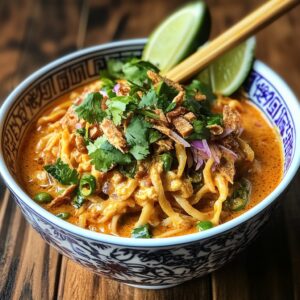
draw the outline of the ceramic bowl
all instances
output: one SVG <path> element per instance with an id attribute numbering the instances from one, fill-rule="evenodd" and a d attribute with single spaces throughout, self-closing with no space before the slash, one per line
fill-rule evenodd
<path id="1" fill-rule="evenodd" d="M 58 97 L 81 85 L 91 82 L 99 77 L 99 71 L 106 68 L 107 59 L 140 56 L 146 40 L 139 39 L 111 43 L 85 49 L 63 57 L 38 70 L 19 85 L 8 97 L 1 108 L 0 117 L 0 168 L 3 178 L 28 222 L 38 231 L 42 238 L 61 253 L 94 272 L 125 283 L 144 288 L 163 288 L 173 286 L 194 278 L 202 276 L 219 268 L 241 251 L 255 238 L 269 218 L 281 195 L 285 191 L 299 167 L 300 155 L 300 112 L 297 100 L 290 88 L 277 74 L 260 61 L 256 61 L 245 86 L 252 100 L 261 110 L 273 125 L 277 127 L 283 142 L 285 162 L 284 167 L 284 176 L 278 187 L 260 203 L 242 215 L 226 223 L 204 232 L 184 236 L 161 239 L 134 239 L 111 236 L 86 230 L 71 224 L 54 216 L 32 201 L 19 183 L 16 175 L 18 171 L 17 158 L 21 140 L 32 119 L 38 114 L 41 109 Z"/>

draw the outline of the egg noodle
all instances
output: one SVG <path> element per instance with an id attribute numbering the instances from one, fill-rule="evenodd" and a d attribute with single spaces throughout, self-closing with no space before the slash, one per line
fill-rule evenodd
<path id="1" fill-rule="evenodd" d="M 76 224 L 82 227 L 97 230 L 99 224 L 106 224 L 106 233 L 118 235 L 128 215 L 136 215 L 132 230 L 132 237 L 150 237 L 152 229 L 160 227 L 165 229 L 152 237 L 168 237 L 180 234 L 198 225 L 199 230 L 203 230 L 202 225 L 216 226 L 222 222 L 221 217 L 223 210 L 242 201 L 238 209 L 245 207 L 250 191 L 249 184 L 242 194 L 240 189 L 246 187 L 237 179 L 236 165 L 245 162 L 251 163 L 254 159 L 254 153 L 250 146 L 241 136 L 242 130 L 239 111 L 243 110 L 243 103 L 234 99 L 219 96 L 213 101 L 209 100 L 210 94 L 193 82 L 194 86 L 184 87 L 159 76 L 155 69 L 148 68 L 139 82 L 118 73 L 114 79 L 101 79 L 85 87 L 81 93 L 73 92 L 66 101 L 57 105 L 38 119 L 36 123 L 36 129 L 42 136 L 35 147 L 36 159 L 41 166 L 40 170 L 34 174 L 33 180 L 43 188 L 41 190 L 51 195 L 51 200 L 42 204 L 47 209 L 63 212 L 70 205 L 66 219 L 76 217 Z M 139 234 L 135 229 L 147 231 L 145 236 Z M 133 174 L 129 174 L 128 166 L 132 166 Z M 62 175 L 68 173 L 69 183 Z M 150 134 L 157 138 L 150 141 Z M 161 104 L 162 99 L 169 103 Z"/>

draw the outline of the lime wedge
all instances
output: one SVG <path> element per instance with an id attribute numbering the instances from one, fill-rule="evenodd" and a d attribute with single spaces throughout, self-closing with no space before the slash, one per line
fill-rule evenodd
<path id="1" fill-rule="evenodd" d="M 243 43 L 232 49 L 216 60 L 208 67 L 210 76 L 212 89 L 215 93 L 224 95 L 228 96 L 235 92 L 242 84 L 245 80 L 251 68 L 254 57 L 255 46 L 256 42 L 254 36 Z"/>
<path id="2" fill-rule="evenodd" d="M 201 82 L 205 84 L 210 87 L 211 87 L 211 83 L 210 72 L 209 68 L 207 68 L 205 69 L 198 74 L 196 78 Z"/>
<path id="3" fill-rule="evenodd" d="M 157 27 L 151 35 L 147 43 L 143 52 L 142 59 L 150 62 L 157 66 L 164 73 L 170 69 L 191 53 L 193 52 L 208 39 L 210 31 L 210 17 L 209 12 L 205 3 L 201 1 L 197 1 L 189 4 L 181 8 L 171 15 Z"/>

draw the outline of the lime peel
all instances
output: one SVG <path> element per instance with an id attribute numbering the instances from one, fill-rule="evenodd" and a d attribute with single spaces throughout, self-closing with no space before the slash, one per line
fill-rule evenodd
<path id="1" fill-rule="evenodd" d="M 254 53 L 256 42 L 255 37 L 251 37 L 251 38 L 229 51 L 212 63 L 209 67 L 209 73 L 210 75 L 212 88 L 215 93 L 225 95 L 223 96 L 228 96 L 235 92 L 242 84 L 245 80 L 248 75 L 252 65 L 254 57 Z"/>
<path id="2" fill-rule="evenodd" d="M 210 22 L 209 13 L 206 5 L 204 1 L 199 1 L 187 5 L 177 11 L 170 16 L 162 23 L 159 26 L 151 35 L 143 52 L 142 59 L 149 61 L 159 67 L 164 74 L 167 71 L 177 64 L 188 55 L 192 52 L 196 50 L 198 46 L 206 41 L 209 35 L 210 29 Z"/>

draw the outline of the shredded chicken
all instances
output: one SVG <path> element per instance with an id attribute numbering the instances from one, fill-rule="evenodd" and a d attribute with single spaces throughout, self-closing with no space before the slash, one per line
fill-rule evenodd
<path id="1" fill-rule="evenodd" d="M 84 139 L 82 136 L 78 135 L 76 135 L 75 138 L 76 147 L 80 153 L 87 153 L 87 150 Z"/>
<path id="2" fill-rule="evenodd" d="M 179 91 L 179 92 L 174 98 L 172 101 L 172 102 L 178 104 L 176 105 L 181 105 L 183 101 L 185 96 L 185 92 L 183 91 Z"/>
<path id="3" fill-rule="evenodd" d="M 53 207 L 58 206 L 66 202 L 71 201 L 71 197 L 73 192 L 77 186 L 78 185 L 71 185 L 60 195 L 53 199 L 49 205 L 48 203 L 48 208 L 52 208 Z"/>
<path id="4" fill-rule="evenodd" d="M 197 92 L 194 97 L 196 98 L 194 99 L 198 101 L 202 101 L 206 100 L 206 96 L 198 92 Z"/>
<path id="5" fill-rule="evenodd" d="M 117 91 L 117 96 L 125 96 L 129 95 L 130 89 L 130 87 L 126 84 L 123 82 L 119 82 L 120 87 L 119 88 L 118 93 Z"/>
<path id="6" fill-rule="evenodd" d="M 180 116 L 186 113 L 187 111 L 187 109 L 186 108 L 182 106 L 178 106 L 178 107 L 171 111 L 166 114 L 168 120 L 170 123 L 172 119 L 176 117 Z"/>
<path id="7" fill-rule="evenodd" d="M 173 144 L 172 140 L 162 139 L 164 140 L 160 140 L 155 143 L 157 145 L 156 152 L 157 153 L 159 154 L 165 152 L 172 150 L 174 147 L 173 148 Z"/>
<path id="8" fill-rule="evenodd" d="M 159 116 L 159 120 L 152 119 L 155 120 L 153 121 L 157 123 L 157 122 L 161 124 L 162 123 L 164 124 L 162 125 L 167 125 L 168 123 L 168 121 L 165 115 L 161 109 L 155 109 L 154 112 Z"/>
<path id="9" fill-rule="evenodd" d="M 61 118 L 60 123 L 63 128 L 68 128 L 70 132 L 75 128 L 77 123 L 79 122 L 79 119 L 73 108 L 73 106 L 70 106 L 69 108 L 62 119 Z"/>
<path id="10" fill-rule="evenodd" d="M 209 128 L 211 133 L 214 135 L 220 135 L 224 132 L 224 128 L 222 126 L 215 124 L 211 125 L 208 125 L 207 128 Z"/>
<path id="11" fill-rule="evenodd" d="M 98 124 L 93 124 L 89 129 L 89 137 L 93 140 L 94 140 L 101 136 L 102 134 L 102 132 Z"/>
<path id="12" fill-rule="evenodd" d="M 126 152 L 127 145 L 126 142 L 125 138 L 122 133 L 111 120 L 107 119 L 104 119 L 101 124 L 100 126 L 104 134 L 108 140 L 110 144 L 111 144 L 122 152 Z"/>
<path id="13" fill-rule="evenodd" d="M 223 109 L 223 116 L 224 126 L 226 130 L 230 130 L 235 133 L 239 133 L 239 130 L 241 126 L 241 120 L 239 112 L 235 109 L 231 108 L 229 105 L 225 105 Z"/>

